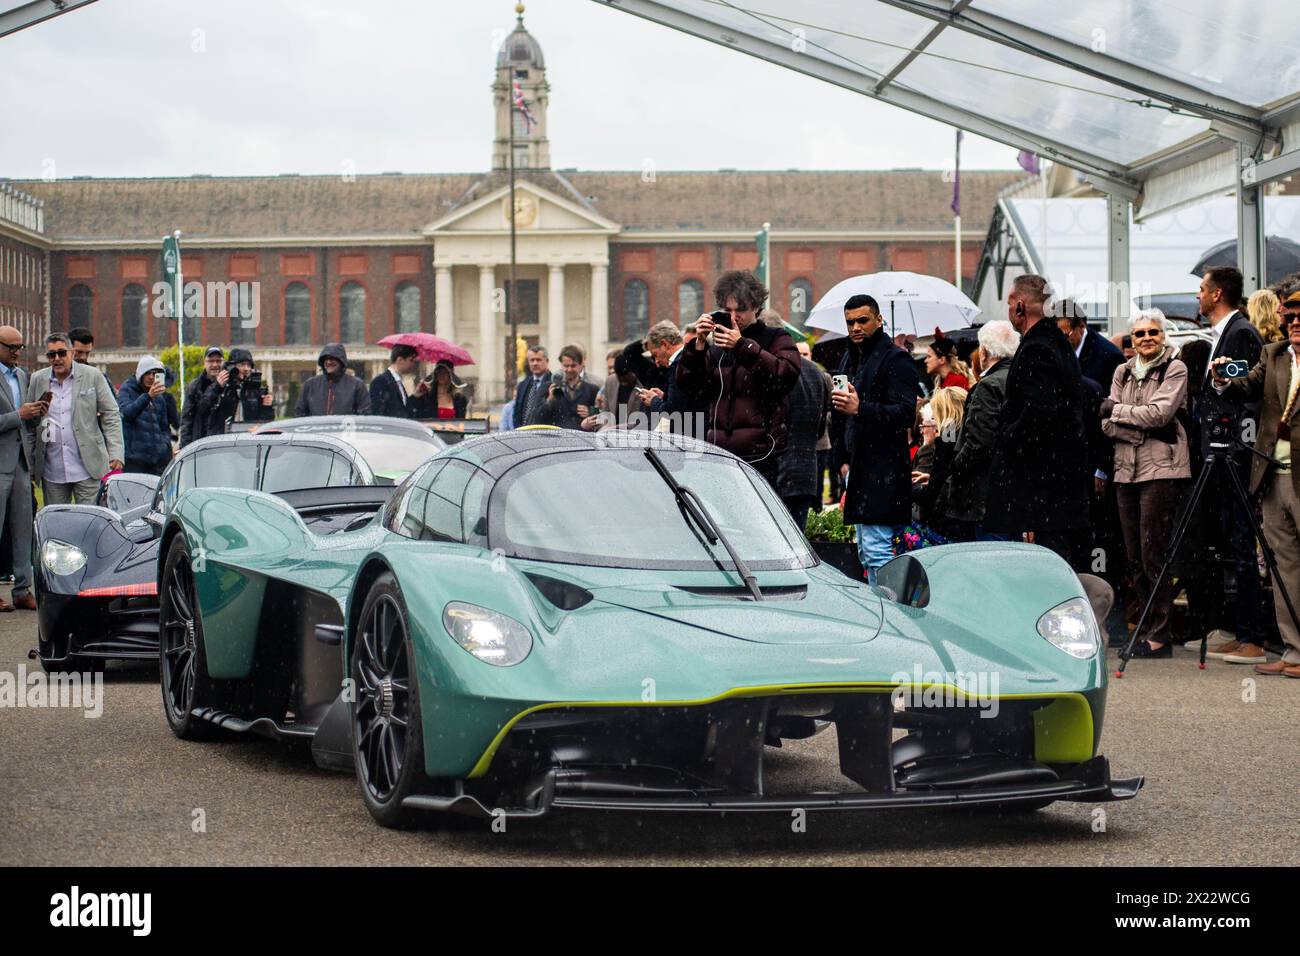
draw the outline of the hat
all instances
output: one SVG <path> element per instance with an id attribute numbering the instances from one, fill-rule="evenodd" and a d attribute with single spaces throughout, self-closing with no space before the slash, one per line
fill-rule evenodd
<path id="1" fill-rule="evenodd" d="M 464 384 L 457 376 L 451 362 L 445 359 L 437 362 L 434 371 L 431 381 L 436 379 L 436 373 L 439 368 L 446 368 L 449 374 L 451 383 L 454 388 L 463 388 Z"/>
<path id="2" fill-rule="evenodd" d="M 250 350 L 243 348 L 232 348 L 227 361 L 237 364 L 243 362 L 254 364 L 253 356 Z"/>
<path id="3" fill-rule="evenodd" d="M 1294 302 L 1300 302 L 1300 287 L 1287 296 L 1283 301 L 1284 304 L 1288 304 Z"/>
<path id="4" fill-rule="evenodd" d="M 219 347 L 214 346 L 207 349 L 204 354 L 205 359 L 213 356 L 214 355 L 224 358 L 224 351 Z"/>
<path id="5" fill-rule="evenodd" d="M 165 367 L 156 357 L 150 356 L 144 356 L 138 361 L 135 375 L 137 382 L 141 381 L 145 375 L 151 372 L 161 371 L 165 371 Z"/>
<path id="6" fill-rule="evenodd" d="M 958 351 L 958 346 L 956 341 L 943 335 L 941 329 L 936 327 L 934 336 L 931 346 L 938 356 L 950 358 L 956 356 Z"/>

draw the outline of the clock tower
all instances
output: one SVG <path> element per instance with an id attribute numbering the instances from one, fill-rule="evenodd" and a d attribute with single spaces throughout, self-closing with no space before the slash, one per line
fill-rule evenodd
<path id="1" fill-rule="evenodd" d="M 514 164 L 516 169 L 550 169 L 549 143 L 547 136 L 547 111 L 549 87 L 546 81 L 544 60 L 540 46 L 524 27 L 523 18 L 524 6 L 522 2 L 516 5 L 517 21 L 515 28 L 504 40 L 498 52 L 496 64 L 496 78 L 492 88 L 496 119 L 492 169 L 499 170 L 508 169 L 511 134 L 509 123 L 514 123 Z M 510 109 L 516 86 L 529 113 Z"/>

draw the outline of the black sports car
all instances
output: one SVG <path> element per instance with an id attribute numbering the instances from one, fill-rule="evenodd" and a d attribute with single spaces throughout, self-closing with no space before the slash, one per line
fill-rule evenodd
<path id="1" fill-rule="evenodd" d="M 417 425 L 393 419 L 369 418 L 357 429 L 278 429 L 208 437 L 183 448 L 161 477 L 130 473 L 113 476 L 104 483 L 96 506 L 52 505 L 39 510 L 35 522 L 34 592 L 37 603 L 39 661 L 47 671 L 79 671 L 100 668 L 107 659 L 156 660 L 158 651 L 157 568 L 159 533 L 180 494 L 195 487 L 220 487 L 266 491 L 296 502 L 308 490 L 385 486 L 443 448 L 442 442 Z M 375 505 L 362 500 L 355 513 L 334 507 L 316 517 L 308 507 L 303 513 L 303 521 L 346 525 L 352 516 L 371 513 Z M 386 486 L 370 496 L 380 502 L 392 489 Z"/>

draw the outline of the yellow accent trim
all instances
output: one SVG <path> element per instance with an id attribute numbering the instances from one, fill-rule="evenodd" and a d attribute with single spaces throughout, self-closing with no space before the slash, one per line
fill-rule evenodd
<path id="1" fill-rule="evenodd" d="M 531 714 L 545 710 L 569 708 L 678 707 L 701 706 L 726 700 L 768 696 L 786 696 L 813 692 L 836 693 L 890 693 L 904 686 L 923 693 L 928 687 L 941 688 L 963 698 L 970 696 L 963 689 L 947 683 L 910 683 L 870 682 L 866 683 L 845 683 L 766 685 L 736 688 L 710 698 L 680 701 L 575 701 L 544 703 L 523 710 L 502 727 L 468 775 L 470 779 L 485 775 L 502 741 L 518 722 Z M 1090 707 L 1085 697 L 1076 691 L 1055 693 L 999 695 L 998 700 L 1025 699 L 1052 699 L 1057 703 L 1034 713 L 1036 758 L 1044 762 L 1076 762 L 1092 757 L 1093 726 Z M 1074 715 L 1059 710 L 1046 720 L 1041 735 L 1038 714 L 1055 708 L 1056 704 L 1065 701 L 1073 703 Z M 1085 725 L 1070 730 L 1067 723 L 1071 718 Z M 1076 748 L 1086 736 L 1086 752 Z M 1069 756 L 1077 752 L 1083 756 Z"/>
<path id="2" fill-rule="evenodd" d="M 1076 696 L 1064 697 L 1033 713 L 1035 748 L 1035 758 L 1044 763 L 1074 763 L 1088 760 L 1093 756 L 1094 732 L 1091 709 L 1084 697 Z"/>
<path id="3" fill-rule="evenodd" d="M 559 426 L 540 424 L 533 424 L 518 427 L 516 430 L 560 430 Z"/>

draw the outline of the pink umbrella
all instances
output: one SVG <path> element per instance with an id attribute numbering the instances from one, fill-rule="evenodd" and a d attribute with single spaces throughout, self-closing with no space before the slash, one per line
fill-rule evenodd
<path id="1" fill-rule="evenodd" d="M 377 344 L 382 347 L 390 348 L 400 345 L 414 346 L 418 351 L 419 360 L 430 362 L 449 361 L 453 366 L 474 365 L 475 361 L 467 351 L 438 336 L 421 332 L 411 332 L 390 335 L 381 339 Z"/>

